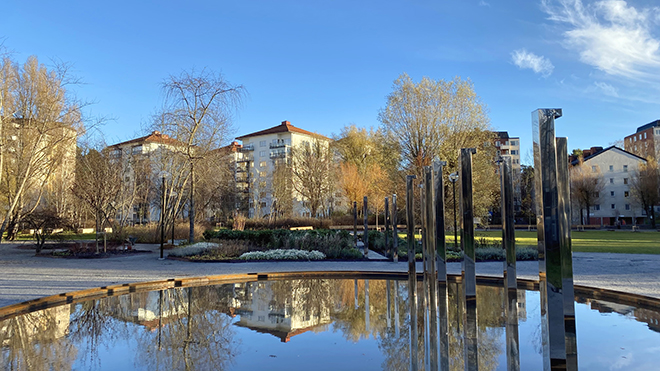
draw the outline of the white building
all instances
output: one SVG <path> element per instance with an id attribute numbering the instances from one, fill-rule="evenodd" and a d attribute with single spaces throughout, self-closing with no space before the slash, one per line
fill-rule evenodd
<path id="1" fill-rule="evenodd" d="M 599 225 L 614 225 L 618 222 L 628 224 L 642 224 L 646 214 L 631 194 L 631 178 L 640 165 L 646 163 L 645 159 L 615 146 L 612 146 L 590 154 L 583 159 L 585 168 L 601 175 L 604 187 L 597 198 L 596 204 L 590 207 L 589 218 L 584 224 Z M 578 207 L 573 207 L 573 223 L 580 224 L 580 213 Z M 574 166 L 579 165 L 579 160 L 574 160 L 570 163 Z"/>
<path id="2" fill-rule="evenodd" d="M 521 208 L 521 197 L 520 176 L 521 172 L 520 153 L 520 141 L 519 137 L 510 137 L 507 131 L 496 131 L 495 134 L 494 144 L 497 149 L 497 155 L 499 156 L 511 158 L 513 178 L 514 188 L 514 211 L 519 212 Z"/>
<path id="3" fill-rule="evenodd" d="M 122 202 L 122 209 L 119 213 L 124 214 L 123 218 L 132 223 L 146 223 L 158 220 L 160 209 L 154 204 L 150 198 L 149 187 L 157 171 L 156 160 L 165 151 L 171 151 L 182 143 L 158 131 L 154 131 L 148 135 L 112 145 L 106 148 L 110 153 L 111 160 L 122 167 L 122 191 L 125 197 L 132 197 L 133 202 Z"/>
<path id="4" fill-rule="evenodd" d="M 273 174 L 278 164 L 291 164 L 291 148 L 318 140 L 326 144 L 332 140 L 321 135 L 304 130 L 294 126 L 288 121 L 283 121 L 281 124 L 267 129 L 237 137 L 242 143 L 240 150 L 244 155 L 238 161 L 236 178 L 238 183 L 242 183 L 246 186 L 241 188 L 245 194 L 249 194 L 249 217 L 262 217 L 270 214 L 273 206 Z M 304 200 L 293 191 L 293 216 L 308 215 L 309 211 L 304 204 Z"/>

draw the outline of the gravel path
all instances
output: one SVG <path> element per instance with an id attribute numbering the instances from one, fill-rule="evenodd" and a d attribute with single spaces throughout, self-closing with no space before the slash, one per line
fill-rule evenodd
<path id="1" fill-rule="evenodd" d="M 0 307 L 50 295 L 113 284 L 158 280 L 179 277 L 189 277 L 237 273 L 256 273 L 306 271 L 382 271 L 405 272 L 408 266 L 406 262 L 395 263 L 379 261 L 359 262 L 274 262 L 252 263 L 195 263 L 171 260 L 158 260 L 158 245 L 137 245 L 136 249 L 153 251 L 148 253 L 100 259 L 62 259 L 35 257 L 33 250 L 22 249 L 16 244 L 1 244 L 0 249 Z M 660 298 L 660 255 L 613 254 L 599 253 L 574 253 L 575 284 L 610 289 Z M 477 263 L 477 275 L 502 276 L 503 263 L 499 262 Z M 538 279 L 538 262 L 518 262 L 518 278 Z M 448 263 L 449 274 L 460 274 L 460 263 Z"/>

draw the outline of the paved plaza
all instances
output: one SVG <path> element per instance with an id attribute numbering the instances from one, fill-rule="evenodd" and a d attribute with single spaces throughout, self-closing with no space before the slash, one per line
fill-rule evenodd
<path id="1" fill-rule="evenodd" d="M 21 245 L 3 243 L 0 247 L 0 307 L 50 295 L 108 285 L 176 278 L 239 273 L 260 273 L 306 271 L 365 271 L 406 272 L 407 262 L 394 263 L 385 261 L 344 262 L 272 262 L 250 263 L 196 263 L 173 260 L 158 260 L 158 245 L 137 245 L 136 249 L 153 251 L 149 253 L 100 259 L 72 259 L 35 257 L 33 250 L 20 248 Z M 574 253 L 575 284 L 644 295 L 660 298 L 660 255 L 589 253 Z M 477 274 L 484 276 L 502 276 L 503 262 L 485 262 L 477 264 Z M 538 279 L 538 261 L 528 262 L 518 262 L 518 277 L 528 279 Z M 460 263 L 448 263 L 449 274 L 460 274 Z"/>

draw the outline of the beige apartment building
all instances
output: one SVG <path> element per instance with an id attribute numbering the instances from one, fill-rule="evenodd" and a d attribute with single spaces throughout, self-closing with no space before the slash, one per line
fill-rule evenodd
<path id="1" fill-rule="evenodd" d="M 589 216 L 585 216 L 584 224 L 599 225 L 604 226 L 622 224 L 630 225 L 643 223 L 646 213 L 631 194 L 631 179 L 640 165 L 646 163 L 646 159 L 615 146 L 606 148 L 596 147 L 583 151 L 585 170 L 600 174 L 604 186 L 602 191 L 598 194 L 596 204 L 590 207 Z M 574 224 L 581 224 L 579 206 L 574 205 L 572 218 Z M 579 159 L 571 157 L 573 167 L 579 165 Z"/>
<path id="2" fill-rule="evenodd" d="M 236 179 L 239 191 L 248 196 L 248 217 L 262 217 L 270 215 L 274 205 L 277 201 L 273 194 L 274 181 L 274 174 L 279 165 L 291 165 L 291 148 L 318 140 L 325 145 L 329 145 L 331 139 L 323 136 L 294 126 L 288 121 L 283 121 L 281 124 L 270 128 L 237 137 L 242 143 L 240 150 L 242 156 L 237 160 L 236 173 Z M 293 216 L 308 216 L 310 212 L 301 196 L 291 188 L 291 192 L 293 200 L 292 211 Z"/>

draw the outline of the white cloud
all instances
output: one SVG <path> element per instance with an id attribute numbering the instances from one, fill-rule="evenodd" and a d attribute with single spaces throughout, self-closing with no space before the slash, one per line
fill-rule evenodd
<path id="1" fill-rule="evenodd" d="M 554 67 L 550 60 L 542 56 L 539 56 L 524 49 L 520 49 L 512 52 L 511 54 L 513 63 L 521 69 L 531 69 L 535 72 L 547 77 L 551 75 Z"/>
<path id="2" fill-rule="evenodd" d="M 593 82 L 598 91 L 599 90 L 605 95 L 618 98 L 619 97 L 618 92 L 618 90 L 613 86 L 609 84 L 602 82 L 595 81 L 597 82 Z"/>
<path id="3" fill-rule="evenodd" d="M 547 13 L 550 20 L 563 24 L 567 27 L 563 34 L 567 47 L 578 51 L 581 61 L 611 75 L 629 78 L 644 79 L 657 76 L 660 71 L 660 40 L 653 36 L 651 27 L 658 18 L 658 9 L 638 9 L 621 0 L 606 0 L 584 5 L 582 0 L 542 0 L 542 8 Z"/>
<path id="4" fill-rule="evenodd" d="M 480 0 L 478 5 L 484 7 L 491 7 L 490 3 L 487 2 L 483 0 Z"/>

